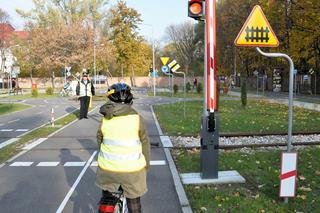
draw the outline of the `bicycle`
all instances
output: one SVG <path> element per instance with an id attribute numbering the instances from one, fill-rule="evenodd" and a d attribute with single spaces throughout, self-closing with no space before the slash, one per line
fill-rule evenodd
<path id="1" fill-rule="evenodd" d="M 123 190 L 121 189 L 119 189 L 119 191 L 111 194 L 113 195 L 115 199 L 116 200 L 109 204 L 100 204 L 99 209 L 99 213 L 107 213 L 105 212 L 112 213 L 128 213 L 127 202 L 125 195 L 123 194 Z"/>

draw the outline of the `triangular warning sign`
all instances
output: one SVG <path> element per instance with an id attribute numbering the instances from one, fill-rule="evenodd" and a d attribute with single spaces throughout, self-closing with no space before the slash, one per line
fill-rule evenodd
<path id="1" fill-rule="evenodd" d="M 235 45 L 238 46 L 246 46 L 267 47 L 277 47 L 279 46 L 279 42 L 267 19 L 260 6 L 255 6 L 240 32 L 237 37 L 235 41 Z"/>
<path id="2" fill-rule="evenodd" d="M 161 57 L 161 62 L 162 60 L 163 65 L 166 65 L 169 60 L 169 57 Z"/>

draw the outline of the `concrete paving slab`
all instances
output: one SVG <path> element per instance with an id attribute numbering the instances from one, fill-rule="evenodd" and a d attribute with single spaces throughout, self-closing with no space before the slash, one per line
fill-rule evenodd
<path id="1" fill-rule="evenodd" d="M 174 147 L 173 146 L 171 141 L 169 137 L 170 136 L 160 136 L 160 139 L 162 143 L 163 147 L 170 148 Z"/>
<path id="2" fill-rule="evenodd" d="M 218 174 L 218 179 L 201 179 L 200 173 L 188 173 L 180 174 L 183 184 L 189 185 L 193 185 L 212 184 L 224 184 L 239 183 L 243 183 L 247 182 L 245 180 L 237 171 L 233 170 L 234 171 L 219 171 Z"/>

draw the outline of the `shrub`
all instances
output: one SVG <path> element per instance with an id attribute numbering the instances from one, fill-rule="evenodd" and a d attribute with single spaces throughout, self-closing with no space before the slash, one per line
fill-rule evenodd
<path id="1" fill-rule="evenodd" d="M 174 92 L 174 94 L 177 94 L 178 93 L 178 89 L 179 89 L 178 85 L 174 84 L 173 88 Z"/>
<path id="2" fill-rule="evenodd" d="M 203 89 L 203 87 L 202 83 L 198 83 L 197 86 L 197 92 L 198 94 L 202 93 Z"/>
<path id="3" fill-rule="evenodd" d="M 46 87 L 46 94 L 49 95 L 53 95 L 53 88 L 52 87 L 48 87 L 47 89 Z"/>
<path id="4" fill-rule="evenodd" d="M 247 103 L 247 91 L 246 84 L 246 80 L 247 79 L 243 78 L 241 80 L 241 98 L 242 106 L 245 107 L 246 107 Z"/>
<path id="5" fill-rule="evenodd" d="M 188 94 L 191 89 L 191 86 L 190 82 L 187 82 L 186 87 L 186 91 Z"/>
<path id="6" fill-rule="evenodd" d="M 34 88 L 33 88 L 31 93 L 32 95 L 32 97 L 38 97 L 38 89 Z"/>

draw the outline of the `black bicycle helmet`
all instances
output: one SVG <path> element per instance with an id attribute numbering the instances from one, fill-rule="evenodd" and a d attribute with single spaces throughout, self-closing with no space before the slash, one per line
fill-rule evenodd
<path id="1" fill-rule="evenodd" d="M 118 84 L 114 84 L 108 88 L 107 97 L 112 101 L 118 103 L 125 103 L 127 104 L 132 102 L 133 96 L 131 92 L 131 87 L 124 83 L 116 83 Z"/>

